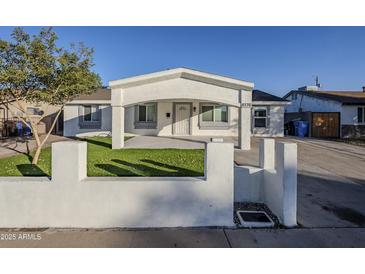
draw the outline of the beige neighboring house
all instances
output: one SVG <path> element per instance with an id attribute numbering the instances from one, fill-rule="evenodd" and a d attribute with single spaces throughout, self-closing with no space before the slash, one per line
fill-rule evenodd
<path id="1" fill-rule="evenodd" d="M 19 120 L 17 116 L 19 116 L 26 119 L 26 115 L 16 107 L 16 102 L 7 102 L 7 108 L 4 104 L 0 105 L 0 137 L 12 136 L 16 135 L 16 124 Z M 45 113 L 46 114 L 38 126 L 38 132 L 43 135 L 49 131 L 54 120 L 60 107 L 46 104 L 32 104 L 21 102 L 27 108 L 27 112 L 30 117 L 38 118 Z M 63 114 L 62 112 L 52 132 L 54 134 L 63 134 Z"/>
<path id="2" fill-rule="evenodd" d="M 185 68 L 179 68 L 127 78 L 109 82 L 110 89 L 100 89 L 91 95 L 81 96 L 66 104 L 64 111 L 64 136 L 79 136 L 112 135 L 114 149 L 123 147 L 124 135 L 187 136 L 229 136 L 238 137 L 241 149 L 250 149 L 250 139 L 251 135 L 269 137 L 284 136 L 284 110 L 288 101 L 265 92 L 253 89 L 254 83 Z"/>

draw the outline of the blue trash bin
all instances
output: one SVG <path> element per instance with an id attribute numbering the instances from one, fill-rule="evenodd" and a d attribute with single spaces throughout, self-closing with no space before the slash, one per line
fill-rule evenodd
<path id="1" fill-rule="evenodd" d="M 31 134 L 31 128 L 29 124 L 28 123 L 25 129 L 25 136 L 30 136 Z"/>
<path id="2" fill-rule="evenodd" d="M 305 137 L 308 136 L 309 125 L 308 121 L 296 121 L 294 122 L 295 132 L 295 136 L 301 137 Z"/>
<path id="3" fill-rule="evenodd" d="M 16 121 L 16 125 L 18 136 L 22 136 L 23 134 L 23 126 L 22 122 L 18 121 L 17 123 Z"/>

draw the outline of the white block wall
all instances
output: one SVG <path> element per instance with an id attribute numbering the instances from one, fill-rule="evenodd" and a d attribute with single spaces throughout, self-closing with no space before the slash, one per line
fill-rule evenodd
<path id="1" fill-rule="evenodd" d="M 87 227 L 91 228 L 116 227 L 170 227 L 233 226 L 233 144 L 227 143 L 208 143 L 206 147 L 205 170 L 205 178 L 191 177 L 125 177 L 121 178 L 105 177 L 87 178 L 86 173 L 86 152 L 87 147 L 85 142 L 60 142 L 52 144 L 52 181 L 45 177 L 0 177 L 0 227 L 6 228 L 13 227 Z"/>
<path id="2" fill-rule="evenodd" d="M 276 142 L 272 139 L 262 139 L 260 145 L 260 158 L 259 162 L 260 168 L 248 166 L 241 166 L 235 167 L 235 192 L 235 202 L 258 202 L 265 203 L 279 219 L 281 223 L 288 227 L 293 227 L 297 225 L 297 145 L 293 143 Z"/>

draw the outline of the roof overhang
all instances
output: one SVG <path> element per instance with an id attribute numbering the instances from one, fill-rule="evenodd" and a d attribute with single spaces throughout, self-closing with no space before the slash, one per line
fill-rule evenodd
<path id="1" fill-rule="evenodd" d="M 66 105 L 74 105 L 87 104 L 85 105 L 90 104 L 96 104 L 107 105 L 111 104 L 111 100 L 72 100 L 74 101 L 67 102 Z"/>
<path id="2" fill-rule="evenodd" d="M 214 85 L 228 88 L 238 90 L 252 90 L 255 85 L 251 82 L 243 81 L 223 76 L 197 71 L 185 68 L 178 68 L 174 69 L 147 74 L 111 81 L 109 83 L 110 88 L 114 89 L 119 88 L 127 88 L 161 81 L 179 78 L 187 79 L 201 82 Z"/>

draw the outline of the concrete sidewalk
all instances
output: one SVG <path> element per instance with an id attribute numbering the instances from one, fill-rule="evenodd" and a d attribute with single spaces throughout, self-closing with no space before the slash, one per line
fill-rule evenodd
<path id="1" fill-rule="evenodd" d="M 1 139 L 0 142 L 0 158 L 5 158 L 19 154 L 30 153 L 28 152 L 32 151 L 36 149 L 36 143 L 35 139 L 29 139 L 25 137 L 10 137 L 12 138 Z M 68 138 L 63 136 L 55 135 L 50 135 L 45 144 L 43 148 L 50 146 L 51 143 L 60 141 L 71 140 Z M 41 136 L 41 139 L 45 137 Z"/>
<path id="2" fill-rule="evenodd" d="M 352 247 L 365 248 L 365 228 L 334 228 L 296 229 L 216 229 L 202 228 L 200 229 L 174 229 L 140 230 L 102 229 L 103 230 L 87 229 L 57 229 L 35 230 L 24 229 L 20 230 L 0 230 L 0 247 L 142 247 L 149 248 L 174 247 L 225 248 L 229 247 L 250 248 L 263 247 L 267 248 L 290 247 Z M 4 239 L 8 236 L 8 240 Z"/>

